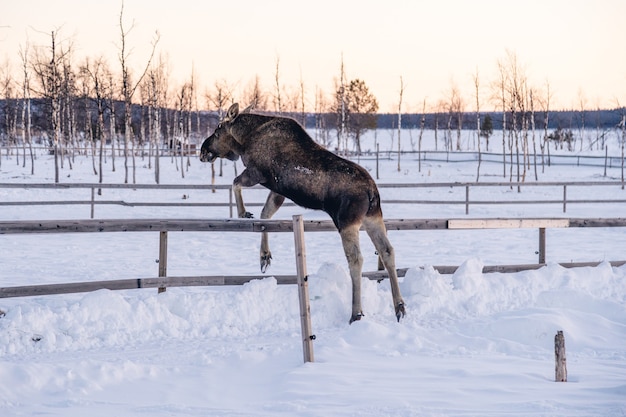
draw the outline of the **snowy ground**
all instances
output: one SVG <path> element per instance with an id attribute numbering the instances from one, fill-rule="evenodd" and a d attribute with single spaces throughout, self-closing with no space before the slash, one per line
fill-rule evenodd
<path id="1" fill-rule="evenodd" d="M 626 416 L 626 267 L 612 268 L 606 261 L 593 268 L 563 269 L 556 262 L 626 260 L 626 230 L 617 229 L 548 230 L 548 266 L 539 270 L 508 274 L 482 274 L 482 264 L 536 263 L 537 230 L 479 231 L 390 232 L 390 238 L 396 249 L 398 266 L 411 268 L 401 284 L 408 316 L 399 324 L 394 321 L 389 284 L 364 280 L 363 299 L 365 319 L 348 326 L 350 283 L 338 236 L 333 233 L 311 233 L 306 236 L 315 361 L 303 365 L 296 286 L 278 286 L 270 274 L 294 273 L 293 237 L 287 233 L 270 236 L 274 259 L 267 278 L 237 287 L 213 288 L 172 288 L 158 296 L 155 290 L 99 291 L 93 293 L 0 300 L 0 370 L 0 416 L 58 415 L 63 416 L 279 416 Z M 8 235 L 0 236 L 0 286 L 157 276 L 158 238 L 148 233 L 124 234 Z M 169 275 L 258 274 L 258 234 L 170 233 Z M 382 162 L 380 182 L 473 181 L 477 163 L 427 163 L 419 173 L 414 161 L 407 161 L 399 174 L 394 160 Z M 572 206 L 564 216 L 559 206 L 519 206 L 472 207 L 471 217 L 537 216 L 542 217 L 624 217 L 624 205 Z M 228 215 L 224 210 L 105 207 L 98 209 L 98 218 L 164 217 L 217 218 Z M 29 207 L 1 207 L 0 220 L 89 217 L 89 208 L 49 206 Z M 464 206 L 426 206 L 383 206 L 387 218 L 464 217 Z M 35 176 L 3 157 L 0 182 L 48 182 L 52 177 L 52 160 L 40 155 Z M 163 162 L 163 183 L 207 183 L 211 167 L 194 159 L 184 181 L 169 160 Z M 602 168 L 549 167 L 539 180 L 602 180 Z M 554 383 L 554 336 L 559 329 L 565 332 L 569 382 Z M 89 160 L 78 159 L 72 171 L 63 170 L 62 182 L 95 182 Z M 50 198 L 43 190 L 0 189 L 0 198 L 8 200 Z M 374 252 L 364 235 L 362 241 L 366 270 L 376 269 Z M 324 214 L 284 207 L 276 218 L 304 212 L 306 218 L 324 218 Z M 499 181 L 500 165 L 483 165 L 486 180 Z M 440 275 L 430 265 L 462 265 L 454 275 Z M 138 182 L 151 183 L 152 171 L 138 163 Z M 105 182 L 121 182 L 123 168 L 105 174 Z M 220 182 L 230 183 L 233 170 L 229 164 Z M 112 200 L 128 192 L 109 190 Z M 363 159 L 362 164 L 372 171 L 374 162 Z M 608 177 L 619 178 L 619 171 L 612 170 Z M 508 188 L 490 192 L 513 193 Z M 190 198 L 204 198 L 191 191 Z M 617 188 L 609 194 L 625 193 Z"/>

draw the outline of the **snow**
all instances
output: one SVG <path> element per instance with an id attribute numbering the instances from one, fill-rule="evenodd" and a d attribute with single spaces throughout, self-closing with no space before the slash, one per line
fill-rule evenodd
<path id="1" fill-rule="evenodd" d="M 266 278 L 239 287 L 171 288 L 159 295 L 156 290 L 96 291 L 92 293 L 0 299 L 0 390 L 0 415 L 5 416 L 293 416 L 626 416 L 626 266 L 612 267 L 607 261 L 625 259 L 626 230 L 615 229 L 548 230 L 548 267 L 516 273 L 481 273 L 483 264 L 536 263 L 537 230 L 443 231 L 390 232 L 399 267 L 410 268 L 400 285 L 407 307 L 407 317 L 399 323 L 395 321 L 388 282 L 363 280 L 364 319 L 349 326 L 350 280 L 336 233 L 309 233 L 306 237 L 315 362 L 303 364 L 297 289 L 295 285 L 278 285 L 271 274 L 294 274 L 293 238 L 288 232 L 269 236 L 274 259 Z M 159 238 L 149 233 L 114 233 L 110 234 L 4 235 L 0 237 L 0 286 L 156 276 Z M 258 274 L 258 233 L 170 233 L 168 275 Z M 398 174 L 395 160 L 381 161 L 381 183 L 463 181 L 475 180 L 476 163 L 422 163 L 422 173 L 408 157 Z M 573 205 L 564 215 L 559 205 L 472 206 L 469 217 L 623 217 L 624 204 Z M 224 218 L 224 209 L 136 208 L 108 206 L 96 208 L 97 218 Z M 0 220 L 89 218 L 87 206 L 2 207 Z M 383 205 L 386 218 L 466 218 L 463 206 L 423 206 Z M 36 176 L 3 155 L 0 182 L 51 182 L 53 161 L 41 154 L 36 162 Z M 540 176 L 540 181 L 565 179 L 585 181 L 602 180 L 602 167 L 553 166 Z M 162 183 L 208 183 L 211 167 L 194 159 L 184 179 L 164 157 Z M 1 199 L 85 198 L 85 191 L 64 191 L 52 197 L 49 190 L 0 189 Z M 554 335 L 563 329 L 567 351 L 568 383 L 554 383 Z M 62 182 L 95 182 L 89 159 L 77 158 L 72 171 L 62 170 Z M 179 199 L 181 192 L 105 190 L 107 200 L 143 193 L 133 199 Z M 326 218 L 324 214 L 286 206 L 275 217 L 288 218 L 302 212 L 306 218 Z M 376 270 L 376 260 L 366 236 L 361 237 L 366 270 Z M 601 261 L 597 267 L 565 269 L 556 262 Z M 499 181 L 500 164 L 484 164 L 480 171 L 491 180 Z M 138 183 L 152 183 L 153 173 L 139 162 Z M 624 193 L 619 188 L 584 189 L 588 196 Z M 123 168 L 105 172 L 105 182 L 123 182 Z M 431 265 L 461 265 L 453 275 L 439 274 Z M 243 199 L 262 202 L 265 192 L 245 190 Z M 232 181 L 233 170 L 227 163 L 220 184 Z M 458 191 L 425 189 L 436 198 Z M 506 187 L 484 193 L 515 194 Z M 204 198 L 199 191 L 188 191 L 191 199 Z M 523 194 L 555 192 L 529 189 Z M 371 171 L 373 160 L 360 160 Z M 613 168 L 608 177 L 620 176 Z M 392 199 L 395 191 L 383 190 Z"/>

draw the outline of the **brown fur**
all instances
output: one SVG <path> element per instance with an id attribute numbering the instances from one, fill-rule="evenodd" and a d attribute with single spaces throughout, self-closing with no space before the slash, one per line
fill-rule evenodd
<path id="1" fill-rule="evenodd" d="M 363 261 L 359 245 L 359 231 L 362 225 L 374 244 L 389 274 L 395 311 L 398 321 L 405 313 L 404 302 L 400 294 L 395 266 L 394 250 L 387 237 L 380 204 L 380 197 L 375 182 L 364 168 L 332 153 L 315 143 L 301 126 L 294 119 L 251 114 L 247 109 L 240 113 L 238 105 L 233 104 L 213 134 L 202 145 L 200 159 L 204 162 L 213 162 L 217 157 L 237 160 L 240 156 L 246 169 L 234 181 L 233 186 L 239 217 L 253 217 L 246 211 L 241 194 L 241 188 L 261 184 L 271 191 L 261 214 L 262 219 L 270 219 L 287 198 L 306 208 L 322 210 L 329 214 L 340 234 L 352 281 L 353 294 L 351 323 L 362 316 L 360 288 Z M 271 260 L 267 233 L 263 233 L 260 254 L 261 270 L 265 271 Z"/>

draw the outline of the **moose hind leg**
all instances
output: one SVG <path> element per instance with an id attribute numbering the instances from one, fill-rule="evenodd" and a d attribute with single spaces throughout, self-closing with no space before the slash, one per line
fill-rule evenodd
<path id="1" fill-rule="evenodd" d="M 349 323 L 360 320 L 363 315 L 361 304 L 361 286 L 363 257 L 360 250 L 359 237 L 360 224 L 357 224 L 346 227 L 339 232 L 342 240 L 342 243 L 347 260 L 352 283 L 352 311 Z"/>
<path id="2" fill-rule="evenodd" d="M 395 262 L 395 252 L 386 234 L 386 230 L 382 216 L 377 216 L 364 219 L 364 226 L 378 253 L 380 258 L 388 272 L 396 318 L 398 321 L 405 316 L 405 304 L 401 296 Z"/>
<path id="3" fill-rule="evenodd" d="M 271 191 L 261 212 L 261 219 L 270 219 L 282 205 L 286 197 Z M 262 273 L 265 273 L 266 269 L 270 266 L 272 257 L 269 247 L 268 232 L 262 232 L 260 251 L 260 265 Z"/>

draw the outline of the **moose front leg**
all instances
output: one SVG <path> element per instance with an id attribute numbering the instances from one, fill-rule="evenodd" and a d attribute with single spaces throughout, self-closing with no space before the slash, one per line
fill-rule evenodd
<path id="1" fill-rule="evenodd" d="M 261 219 L 270 219 L 282 205 L 285 199 L 285 197 L 272 191 L 269 195 L 263 208 L 261 214 Z M 269 247 L 268 233 L 263 230 L 260 249 L 260 265 L 262 273 L 265 273 L 266 269 L 270 266 L 272 257 Z"/>
<path id="2" fill-rule="evenodd" d="M 242 196 L 242 186 L 238 184 L 233 184 L 232 189 L 234 195 L 237 208 L 237 213 L 239 218 L 253 218 L 253 214 L 247 211 L 244 204 Z"/>
<path id="3" fill-rule="evenodd" d="M 237 208 L 238 216 L 240 218 L 251 218 L 253 217 L 252 213 L 248 212 L 245 207 L 242 196 L 242 187 L 251 187 L 262 182 L 262 178 L 261 178 L 252 171 L 245 169 L 239 176 L 234 179 L 232 188 Z"/>

